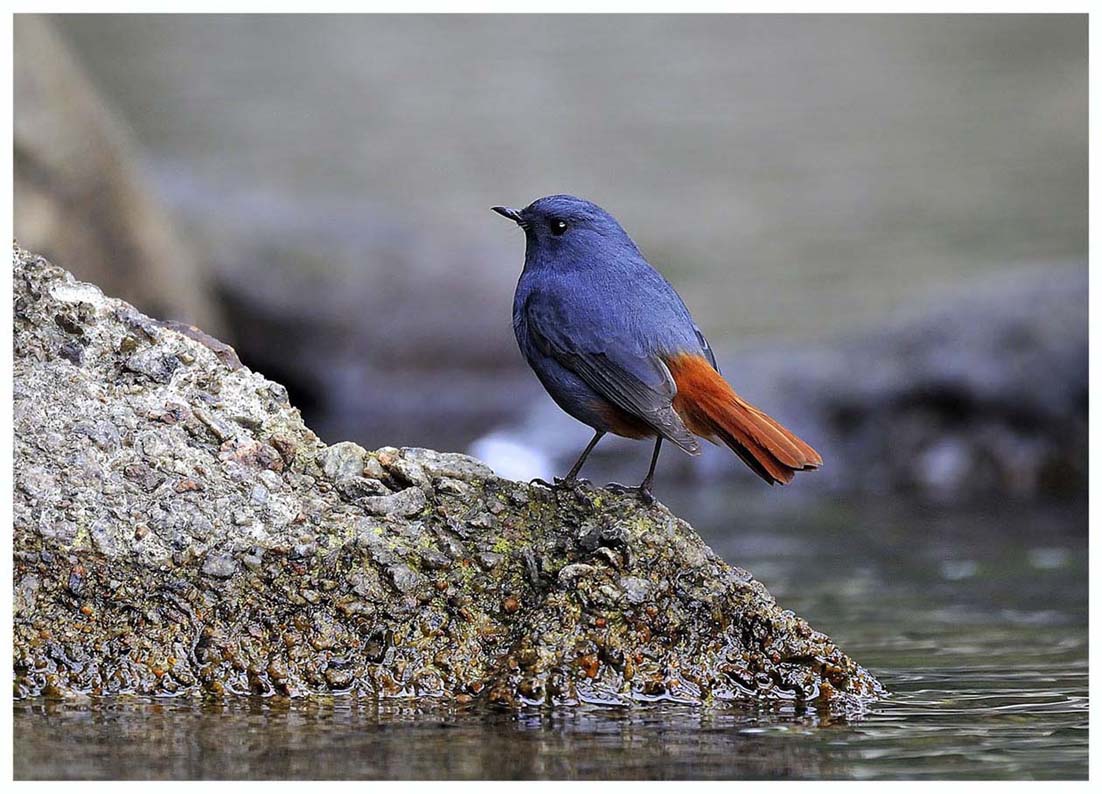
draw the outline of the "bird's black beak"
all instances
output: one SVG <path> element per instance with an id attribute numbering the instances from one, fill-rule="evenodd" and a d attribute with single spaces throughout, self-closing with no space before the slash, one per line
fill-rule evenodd
<path id="1" fill-rule="evenodd" d="M 523 219 L 519 210 L 502 206 L 495 206 L 490 208 L 495 212 L 515 222 L 519 225 L 523 225 Z"/>

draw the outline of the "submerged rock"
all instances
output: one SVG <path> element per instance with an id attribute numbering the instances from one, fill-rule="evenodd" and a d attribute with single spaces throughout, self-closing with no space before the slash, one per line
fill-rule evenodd
<path id="1" fill-rule="evenodd" d="M 877 680 L 801 619 L 779 608 L 762 584 L 716 557 L 689 526 L 662 508 L 600 490 L 554 491 L 497 478 L 486 466 L 466 456 L 414 449 L 365 450 L 353 444 L 324 445 L 303 423 L 280 386 L 230 361 L 222 346 L 151 320 L 30 253 L 16 249 L 14 270 L 15 436 L 14 553 L 14 680 L 17 696 L 136 693 L 150 695 L 306 695 L 339 692 L 376 696 L 482 698 L 511 705 L 668 699 L 697 703 L 728 700 L 793 701 L 840 708 L 882 693 Z"/>

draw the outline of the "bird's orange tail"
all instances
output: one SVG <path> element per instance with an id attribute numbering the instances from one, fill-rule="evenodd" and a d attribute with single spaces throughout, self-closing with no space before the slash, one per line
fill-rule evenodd
<path id="1" fill-rule="evenodd" d="M 759 476 L 767 482 L 787 484 L 793 479 L 795 472 L 819 468 L 823 459 L 813 448 L 766 414 L 740 398 L 728 383 L 701 355 L 680 354 L 665 360 L 678 387 L 672 406 L 693 433 L 712 441 L 719 440 L 728 446 Z"/>

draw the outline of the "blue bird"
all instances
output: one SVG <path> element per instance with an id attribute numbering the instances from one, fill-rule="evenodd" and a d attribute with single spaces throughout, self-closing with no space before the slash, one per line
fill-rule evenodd
<path id="1" fill-rule="evenodd" d="M 607 432 L 634 439 L 656 438 L 649 470 L 636 490 L 646 502 L 653 501 L 651 489 L 663 440 L 668 440 L 692 456 L 701 453 L 697 436 L 726 444 L 765 482 L 788 484 L 796 472 L 820 467 L 820 454 L 773 419 L 738 396 L 718 371 L 712 350 L 678 293 L 649 263 L 616 219 L 593 203 L 567 194 L 542 197 L 523 209 L 496 206 L 492 210 L 516 222 L 527 237 L 524 265 L 514 297 L 513 326 L 520 350 L 551 397 L 567 413 L 596 432 L 562 482 L 573 485 L 588 455 Z"/>

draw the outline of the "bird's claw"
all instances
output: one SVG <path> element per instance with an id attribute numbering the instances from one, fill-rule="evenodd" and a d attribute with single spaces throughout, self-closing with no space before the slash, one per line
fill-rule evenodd
<path id="1" fill-rule="evenodd" d="M 577 491 L 591 487 L 590 481 L 582 478 L 570 478 L 554 477 L 552 482 L 549 483 L 541 478 L 537 478 L 530 480 L 530 484 L 545 487 L 552 490 L 566 490 Z"/>
<path id="2" fill-rule="evenodd" d="M 629 494 L 637 496 L 644 504 L 650 505 L 656 501 L 647 483 L 636 486 L 630 486 L 619 483 L 613 482 L 605 486 L 606 490 L 619 494 Z"/>

